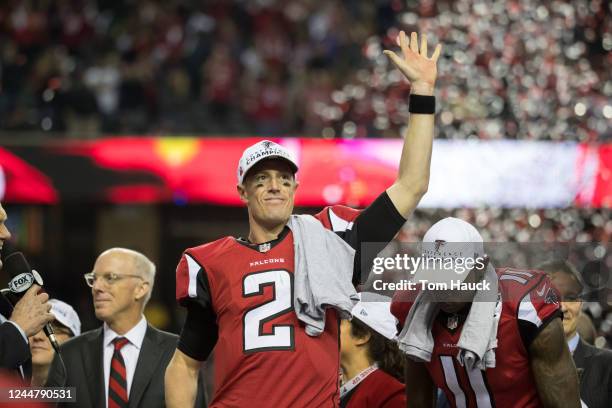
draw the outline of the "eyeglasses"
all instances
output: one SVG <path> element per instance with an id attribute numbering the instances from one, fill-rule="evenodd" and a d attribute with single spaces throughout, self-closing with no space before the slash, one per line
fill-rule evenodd
<path id="1" fill-rule="evenodd" d="M 86 282 L 89 287 L 93 287 L 97 279 L 102 279 L 102 281 L 105 285 L 110 286 L 122 279 L 130 277 L 144 280 L 144 278 L 138 275 L 130 274 L 126 274 L 106 273 L 102 275 L 95 275 L 93 272 L 91 273 L 84 274 L 84 278 Z"/>
<path id="2" fill-rule="evenodd" d="M 74 335 L 71 330 L 62 325 L 59 324 L 55 322 L 51 322 L 51 325 L 55 334 L 57 335 L 61 334 L 66 335 L 72 337 Z"/>

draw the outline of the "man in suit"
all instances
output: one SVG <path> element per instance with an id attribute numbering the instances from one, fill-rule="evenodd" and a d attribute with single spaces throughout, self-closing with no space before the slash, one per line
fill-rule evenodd
<path id="1" fill-rule="evenodd" d="M 31 367 L 29 363 L 31 356 L 28 343 L 28 338 L 41 330 L 45 324 L 53 320 L 54 316 L 50 312 L 51 306 L 48 302 L 48 294 L 38 292 L 41 286 L 33 285 L 16 304 L 14 309 L 7 299 L 0 295 L 0 314 L 0 327 L 0 368 L 18 373 L 21 378 L 27 381 Z M 0 203 L 0 253 L 6 240 L 10 239 L 11 235 L 6 225 L 7 214 Z M 0 270 L 3 264 L 0 260 Z M 10 320 L 6 318 L 10 313 Z"/>
<path id="2" fill-rule="evenodd" d="M 86 282 L 91 287 L 96 317 L 104 322 L 103 327 L 87 332 L 64 343 L 61 347 L 65 371 L 57 355 L 53 360 L 46 386 L 57 386 L 76 387 L 76 405 L 80 407 L 134 408 L 139 407 L 145 408 L 165 407 L 164 373 L 177 345 L 178 336 L 155 329 L 148 324 L 143 314 L 144 308 L 151 295 L 155 274 L 155 265 L 141 253 L 124 248 L 113 248 L 102 253 L 96 261 L 92 272 L 85 275 Z M 75 404 L 65 404 L 72 408 Z"/>
<path id="3" fill-rule="evenodd" d="M 580 393 L 582 401 L 590 408 L 608 408 L 612 406 L 612 351 L 599 349 L 590 345 L 581 338 L 577 331 L 577 325 L 581 312 L 584 284 L 580 275 L 573 265 L 566 261 L 549 261 L 538 268 L 548 273 L 553 283 L 557 288 L 561 296 L 561 309 L 563 313 L 563 323 L 564 333 L 577 368 L 580 380 Z"/>

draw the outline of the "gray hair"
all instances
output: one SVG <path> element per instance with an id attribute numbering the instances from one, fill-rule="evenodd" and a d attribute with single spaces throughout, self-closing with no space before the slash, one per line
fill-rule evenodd
<path id="1" fill-rule="evenodd" d="M 113 252 L 119 252 L 131 256 L 134 263 L 133 265 L 135 273 L 142 277 L 145 281 L 149 283 L 149 290 L 144 298 L 143 307 L 147 304 L 151 297 L 154 285 L 156 271 L 156 267 L 154 263 L 142 253 L 131 249 L 117 247 L 111 248 L 103 252 L 100 256 Z"/>

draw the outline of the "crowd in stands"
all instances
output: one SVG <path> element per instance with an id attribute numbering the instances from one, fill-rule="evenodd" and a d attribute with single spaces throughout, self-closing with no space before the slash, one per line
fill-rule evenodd
<path id="1" fill-rule="evenodd" d="M 468 0 L 449 1 L 239 0 L 180 1 L 10 0 L 0 5 L 0 130 L 45 132 L 76 137 L 92 137 L 103 134 L 293 135 L 334 138 L 398 137 L 407 119 L 408 85 L 393 71 L 381 50 L 393 47 L 399 29 L 429 33 L 429 44 L 444 43 L 438 83 L 438 136 L 447 138 L 516 139 L 602 141 L 610 138 L 612 80 L 610 74 L 612 39 L 609 5 L 604 1 Z"/>

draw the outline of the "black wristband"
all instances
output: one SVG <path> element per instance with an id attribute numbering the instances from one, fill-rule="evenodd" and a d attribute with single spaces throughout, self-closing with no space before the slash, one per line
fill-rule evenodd
<path id="1" fill-rule="evenodd" d="M 419 114 L 435 114 L 435 97 L 433 96 L 420 95 L 412 94 L 409 101 L 409 112 Z"/>

